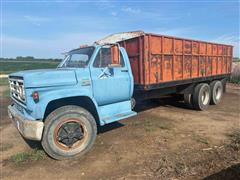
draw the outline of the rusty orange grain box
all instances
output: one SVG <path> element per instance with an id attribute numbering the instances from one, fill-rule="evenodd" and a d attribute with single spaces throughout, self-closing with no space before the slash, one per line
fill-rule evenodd
<path id="1" fill-rule="evenodd" d="M 133 72 L 135 85 L 150 85 L 165 82 L 197 78 L 225 74 L 230 74 L 231 72 L 233 46 L 215 43 L 196 40 L 180 38 L 148 33 L 142 33 L 137 36 L 129 39 L 118 41 L 121 46 L 125 48 L 128 54 Z"/>

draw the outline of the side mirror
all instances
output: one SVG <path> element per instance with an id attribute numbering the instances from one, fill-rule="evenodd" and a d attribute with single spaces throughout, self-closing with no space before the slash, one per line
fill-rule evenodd
<path id="1" fill-rule="evenodd" d="M 112 45 L 111 48 L 111 59 L 112 57 L 111 62 L 112 62 L 111 66 L 118 66 L 119 65 L 120 67 L 120 54 L 118 45 Z"/>

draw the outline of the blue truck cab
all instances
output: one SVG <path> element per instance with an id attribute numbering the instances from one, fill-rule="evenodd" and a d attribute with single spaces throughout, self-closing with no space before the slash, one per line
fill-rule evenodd
<path id="1" fill-rule="evenodd" d="M 132 104 L 131 100 L 134 86 L 133 77 L 128 57 L 126 51 L 117 44 L 111 44 L 99 45 L 95 44 L 92 46 L 88 46 L 76 49 L 68 52 L 63 60 L 56 69 L 32 70 L 18 72 L 9 75 L 10 91 L 12 99 L 14 103 L 7 108 L 10 116 L 17 128 L 24 138 L 28 139 L 41 141 L 44 150 L 52 157 L 56 159 L 62 159 L 85 153 L 91 148 L 96 137 L 97 131 L 97 125 L 103 125 L 129 117 L 137 114 L 132 109 Z"/>

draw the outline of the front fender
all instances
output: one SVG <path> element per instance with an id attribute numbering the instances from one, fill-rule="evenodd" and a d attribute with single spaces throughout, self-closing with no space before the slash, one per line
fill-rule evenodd
<path id="1" fill-rule="evenodd" d="M 86 89 L 74 88 L 61 89 L 63 88 L 59 89 L 43 90 L 38 90 L 40 98 L 39 102 L 35 103 L 32 99 L 32 102 L 28 102 L 33 105 L 31 106 L 30 106 L 32 110 L 32 116 L 36 119 L 43 119 L 44 117 L 45 111 L 47 107 L 48 104 L 52 101 L 59 99 L 71 97 L 84 96 L 90 98 L 94 104 L 96 108 L 96 109 L 98 113 L 98 106 L 90 91 Z"/>

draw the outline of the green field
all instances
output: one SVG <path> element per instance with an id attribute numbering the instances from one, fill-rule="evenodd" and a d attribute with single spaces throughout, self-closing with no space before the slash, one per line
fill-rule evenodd
<path id="1" fill-rule="evenodd" d="M 8 85 L 8 78 L 0 78 L 0 86 L 3 86 Z"/>
<path id="2" fill-rule="evenodd" d="M 10 74 L 10 73 L 24 70 L 37 69 L 55 68 L 56 68 L 60 61 L 27 61 L 23 61 L 15 60 L 17 61 L 12 60 L 14 61 L 0 61 L 0 74 Z"/>

